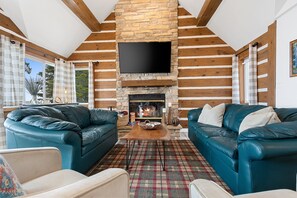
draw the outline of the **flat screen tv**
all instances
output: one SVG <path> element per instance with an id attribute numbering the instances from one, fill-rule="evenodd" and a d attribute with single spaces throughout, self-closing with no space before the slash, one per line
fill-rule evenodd
<path id="1" fill-rule="evenodd" d="M 118 43 L 119 55 L 119 59 L 120 73 L 170 73 L 171 59 L 171 42 L 127 42 L 123 43 Z"/>

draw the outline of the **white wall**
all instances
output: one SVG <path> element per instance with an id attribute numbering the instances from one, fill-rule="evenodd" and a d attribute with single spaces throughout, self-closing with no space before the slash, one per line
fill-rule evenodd
<path id="1" fill-rule="evenodd" d="M 277 19 L 277 43 L 276 54 L 277 52 L 276 61 L 276 107 L 297 107 L 297 77 L 290 77 L 290 72 L 289 67 L 290 63 L 289 52 L 289 45 L 290 41 L 297 39 L 297 28 L 296 24 L 297 14 L 297 4 L 293 8 L 289 9 L 278 18 Z"/>

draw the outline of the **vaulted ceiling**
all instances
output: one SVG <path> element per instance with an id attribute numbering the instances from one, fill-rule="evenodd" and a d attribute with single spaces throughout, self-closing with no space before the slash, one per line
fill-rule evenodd
<path id="1" fill-rule="evenodd" d="M 118 0 L 0 0 L 0 6 L 3 10 L 6 16 L 10 17 L 13 21 L 29 40 L 43 47 L 61 55 L 67 57 L 86 39 L 98 24 L 104 22 L 105 18 L 113 11 Z M 296 0 L 223 0 L 208 23 L 207 26 L 227 43 L 236 50 L 240 48 L 268 30 L 267 27 L 274 21 L 277 16 L 297 3 Z M 221 1 L 219 0 L 179 0 L 179 4 L 191 13 L 195 17 L 200 17 L 199 13 L 205 11 L 205 4 L 210 2 Z M 95 22 L 91 24 L 86 23 L 90 18 L 94 18 Z"/>

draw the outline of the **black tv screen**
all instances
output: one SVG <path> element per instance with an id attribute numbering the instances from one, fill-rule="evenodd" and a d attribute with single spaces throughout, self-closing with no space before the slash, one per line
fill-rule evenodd
<path id="1" fill-rule="evenodd" d="M 171 42 L 127 42 L 118 44 L 119 54 L 120 73 L 170 73 L 171 59 Z"/>

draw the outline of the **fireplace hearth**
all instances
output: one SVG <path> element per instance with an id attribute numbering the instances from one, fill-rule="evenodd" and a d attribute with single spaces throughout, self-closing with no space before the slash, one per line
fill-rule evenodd
<path id="1" fill-rule="evenodd" d="M 129 113 L 134 112 L 136 121 L 142 121 L 146 120 L 155 121 L 161 121 L 162 117 L 162 109 L 165 108 L 165 94 L 136 94 L 134 95 L 130 95 L 128 96 L 129 100 Z"/>

